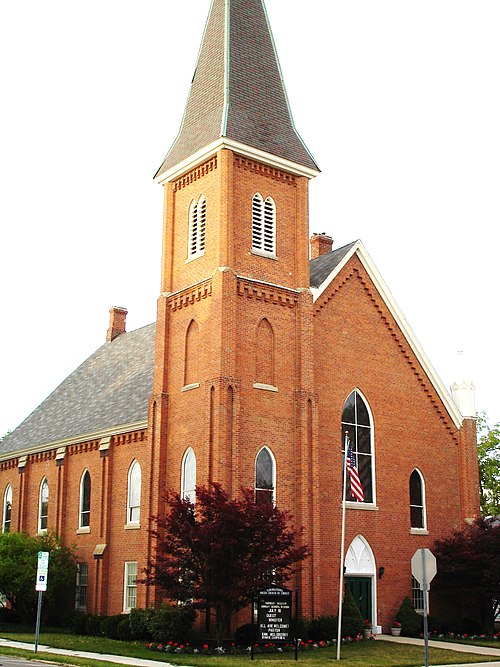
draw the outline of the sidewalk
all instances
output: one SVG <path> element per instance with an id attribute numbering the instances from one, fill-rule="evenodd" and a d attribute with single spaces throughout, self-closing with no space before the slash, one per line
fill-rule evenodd
<path id="1" fill-rule="evenodd" d="M 494 648 L 477 646 L 433 640 L 429 640 L 429 648 L 439 648 L 452 651 L 477 655 L 481 655 L 495 657 L 499 657 L 498 661 L 479 663 L 462 663 L 460 667 L 489 667 L 497 665 L 500 666 L 500 648 Z M 424 640 L 422 639 L 407 637 L 394 637 L 390 635 L 378 635 L 377 640 L 420 646 L 424 649 Z M 444 667 L 446 666 L 434 666 L 437 667 Z M 447 667 L 453 667 L 449 665 Z"/>
<path id="2" fill-rule="evenodd" d="M 115 655 L 55 648 L 39 644 L 37 652 L 105 661 L 116 664 L 134 667 L 166 667 L 179 667 L 179 665 L 172 665 L 168 662 Z M 429 648 L 442 648 L 442 649 L 477 655 L 492 656 L 498 656 L 498 661 L 478 663 L 462 663 L 455 667 L 485 667 L 500 666 L 500 649 L 459 644 L 429 640 Z M 395 637 L 388 635 L 378 635 L 376 640 L 420 646 L 424 649 L 424 640 L 406 637 Z M 0 638 L 0 647 L 4 646 L 34 651 L 34 644 L 19 642 Z M 434 667 L 453 667 L 452 665 Z"/>

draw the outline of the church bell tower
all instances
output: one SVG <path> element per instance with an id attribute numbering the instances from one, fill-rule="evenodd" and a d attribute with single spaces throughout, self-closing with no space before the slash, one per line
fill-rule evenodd
<path id="1" fill-rule="evenodd" d="M 312 361 L 312 300 L 309 283 L 308 183 L 320 170 L 295 129 L 263 0 L 212 0 L 182 125 L 155 178 L 165 191 L 161 283 L 158 311 L 154 389 L 150 404 L 150 436 L 159 484 L 151 509 L 154 514 L 160 510 L 163 491 L 170 488 L 194 497 L 194 486 L 219 481 L 228 492 L 236 496 L 242 486 L 256 488 L 256 495 L 271 499 L 292 512 L 295 525 L 314 525 L 307 500 L 317 490 L 308 474 L 317 436 L 317 414 Z M 303 582 L 310 598 L 304 601 L 304 612 L 313 613 L 315 593 L 312 581 Z M 312 527 L 304 539 L 311 545 L 318 538 Z M 313 564 L 310 558 L 303 578 L 311 580 Z"/>

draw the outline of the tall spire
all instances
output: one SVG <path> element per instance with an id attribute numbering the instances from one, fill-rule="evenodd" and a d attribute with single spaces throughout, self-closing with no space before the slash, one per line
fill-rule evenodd
<path id="1" fill-rule="evenodd" d="M 156 175 L 157 179 L 168 175 L 174 168 L 196 156 L 208 153 L 217 146 L 226 145 L 245 154 L 245 147 L 258 154 L 262 153 L 303 168 L 313 174 L 320 170 L 295 129 L 263 0 L 212 0 L 211 6 L 180 131 Z"/>

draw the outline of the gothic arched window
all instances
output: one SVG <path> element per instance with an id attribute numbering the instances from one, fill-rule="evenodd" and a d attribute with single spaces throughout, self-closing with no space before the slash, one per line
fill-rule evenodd
<path id="1" fill-rule="evenodd" d="M 90 526 L 90 509 L 91 487 L 91 479 L 89 471 L 85 470 L 82 476 L 80 484 L 80 500 L 79 523 L 79 528 L 85 528 Z"/>
<path id="2" fill-rule="evenodd" d="M 128 477 L 127 511 L 127 524 L 138 524 L 140 520 L 141 483 L 141 479 L 142 477 L 140 464 L 135 460 L 131 465 L 129 470 Z"/>
<path id="3" fill-rule="evenodd" d="M 12 500 L 12 488 L 10 484 L 8 484 L 5 491 L 4 496 L 3 511 L 2 532 L 6 533 L 10 532 L 11 524 Z"/>
<path id="4" fill-rule="evenodd" d="M 410 501 L 410 512 L 411 528 L 420 529 L 426 529 L 425 490 L 423 478 L 419 470 L 415 469 L 411 474 L 409 483 Z"/>
<path id="5" fill-rule="evenodd" d="M 187 328 L 185 342 L 185 358 L 184 381 L 184 386 L 194 384 L 199 381 L 198 372 L 199 344 L 199 329 L 195 320 L 192 320 Z"/>
<path id="6" fill-rule="evenodd" d="M 274 200 L 270 197 L 266 197 L 265 201 L 260 193 L 256 193 L 253 197 L 252 202 L 252 250 L 257 253 L 269 256 L 276 257 L 276 206 Z"/>
<path id="7" fill-rule="evenodd" d="M 275 491 L 276 469 L 274 458 L 271 452 L 267 447 L 263 447 L 259 452 L 256 458 L 255 467 L 255 498 L 257 503 L 273 503 L 275 499 Z"/>
<path id="8" fill-rule="evenodd" d="M 268 320 L 264 317 L 258 325 L 256 335 L 256 380 L 260 383 L 275 386 L 275 381 L 274 364 L 275 360 L 274 347 L 274 332 Z"/>
<path id="9" fill-rule="evenodd" d="M 188 500 L 193 503 L 195 503 L 196 497 L 196 457 L 193 450 L 190 446 L 185 453 L 182 461 L 181 484 L 181 497 Z"/>
<path id="10" fill-rule="evenodd" d="M 188 249 L 188 259 L 194 258 L 203 254 L 205 247 L 206 215 L 206 200 L 204 195 L 201 195 L 198 201 L 193 200 L 190 205 L 189 214 Z"/>
<path id="11" fill-rule="evenodd" d="M 372 434 L 372 430 L 370 412 L 366 401 L 358 390 L 353 390 L 344 404 L 342 415 L 342 446 L 344 451 L 346 431 L 349 438 L 354 455 L 363 491 L 365 503 L 374 503 L 374 472 Z M 348 486 L 345 500 L 356 501 L 355 497 L 351 494 Z"/>
<path id="12" fill-rule="evenodd" d="M 49 491 L 49 485 L 46 479 L 47 478 L 43 478 L 40 486 L 39 497 L 38 529 L 39 532 L 47 530 L 48 522 Z"/>

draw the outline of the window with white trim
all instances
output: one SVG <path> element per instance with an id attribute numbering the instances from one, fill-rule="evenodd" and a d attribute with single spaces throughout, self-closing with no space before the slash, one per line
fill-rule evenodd
<path id="1" fill-rule="evenodd" d="M 363 488 L 364 503 L 374 503 L 374 477 L 372 425 L 370 412 L 366 401 L 358 390 L 353 390 L 343 406 L 341 440 L 344 449 L 345 435 L 347 431 L 356 462 L 361 484 Z M 346 501 L 357 501 L 352 494 L 348 485 L 346 496 Z"/>
<path id="2" fill-rule="evenodd" d="M 425 493 L 425 489 L 423 477 L 418 469 L 414 469 L 410 477 L 409 487 L 410 501 L 410 511 L 411 529 L 426 529 Z"/>
<path id="3" fill-rule="evenodd" d="M 77 566 L 76 589 L 75 608 L 81 610 L 87 610 L 88 575 L 88 563 L 78 563 Z"/>
<path id="4" fill-rule="evenodd" d="M 85 470 L 82 476 L 80 486 L 80 496 L 79 519 L 79 528 L 85 528 L 90 527 L 90 509 L 91 487 L 91 480 L 89 471 Z"/>
<path id="5" fill-rule="evenodd" d="M 46 479 L 47 478 L 43 478 L 40 485 L 39 498 L 38 527 L 38 532 L 46 531 L 48 524 L 48 517 L 49 495 L 49 485 Z"/>
<path id="6" fill-rule="evenodd" d="M 12 488 L 10 484 L 8 484 L 5 491 L 4 496 L 3 510 L 2 531 L 4 533 L 9 533 L 11 528 L 12 499 Z"/>
<path id="7" fill-rule="evenodd" d="M 422 614 L 424 613 L 424 591 L 421 590 L 419 582 L 412 575 L 412 603 L 414 608 L 417 613 Z M 427 609 L 429 612 L 429 597 L 428 590 L 425 594 L 427 597 Z"/>
<path id="8" fill-rule="evenodd" d="M 276 470 L 275 461 L 271 452 L 267 447 L 263 447 L 257 455 L 255 463 L 255 497 L 256 503 L 274 503 L 275 499 L 275 492 Z"/>
<path id="9" fill-rule="evenodd" d="M 128 612 L 137 606 L 137 580 L 138 566 L 137 562 L 125 562 L 124 585 L 124 612 Z"/>
<path id="10" fill-rule="evenodd" d="M 138 524 L 140 520 L 141 483 L 142 479 L 140 464 L 135 460 L 131 465 L 129 470 L 128 477 L 127 511 L 127 524 Z"/>
<path id="11" fill-rule="evenodd" d="M 185 453 L 182 462 L 181 489 L 181 497 L 188 500 L 192 503 L 195 503 L 196 499 L 196 457 L 193 450 L 190 446 Z"/>
<path id="12" fill-rule="evenodd" d="M 261 254 L 268 256 L 276 257 L 276 206 L 274 200 L 270 197 L 266 197 L 265 201 L 260 193 L 256 193 L 253 197 L 252 202 L 252 251 Z"/>
<path id="13" fill-rule="evenodd" d="M 188 249 L 188 259 L 192 259 L 201 255 L 204 253 L 205 245 L 206 219 L 206 199 L 204 195 L 201 195 L 198 201 L 193 200 L 190 205 L 189 214 Z"/>

